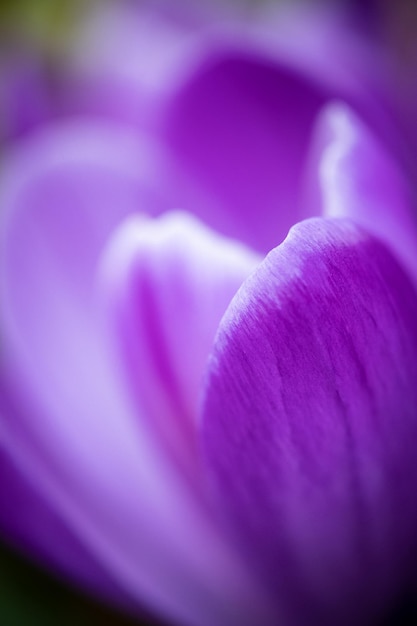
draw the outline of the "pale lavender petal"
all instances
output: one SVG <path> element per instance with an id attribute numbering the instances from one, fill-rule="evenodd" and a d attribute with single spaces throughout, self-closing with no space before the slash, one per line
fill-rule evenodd
<path id="1" fill-rule="evenodd" d="M 77 34 L 77 40 L 68 59 L 68 80 L 63 87 L 62 112 L 66 114 L 87 114 L 117 120 L 132 127 L 135 132 L 141 127 L 149 129 L 153 124 L 162 102 L 187 67 L 194 62 L 197 32 L 179 23 L 154 7 L 150 9 L 143 5 L 137 6 L 131 3 L 102 3 L 91 8 Z"/>
<path id="2" fill-rule="evenodd" d="M 101 276 L 106 302 L 124 368 L 140 410 L 181 461 L 195 472 L 199 452 L 196 448 L 196 424 L 204 369 L 220 320 L 236 291 L 261 259 L 241 244 L 220 236 L 206 228 L 188 213 L 173 212 L 156 219 L 135 216 L 128 218 L 115 233 L 103 258 Z"/>
<path id="3" fill-rule="evenodd" d="M 191 490 L 125 394 L 124 375 L 114 360 L 113 345 L 101 320 L 96 281 L 98 258 L 112 230 L 127 213 L 146 204 L 141 175 L 145 176 L 153 161 L 135 159 L 137 145 L 113 132 L 101 133 L 89 142 L 96 129 L 78 127 L 80 133 L 64 132 L 66 142 L 57 139 L 54 133 L 23 148 L 8 165 L 2 181 L 1 226 L 0 326 L 2 335 L 1 380 L 15 409 L 12 413 L 2 401 L 0 416 L 0 445 L 28 485 L 34 483 L 39 494 L 93 559 L 132 599 L 182 623 L 205 626 L 216 624 L 264 623 L 264 605 L 249 574 L 242 567 L 238 556 L 228 547 L 196 494 Z M 60 567 L 74 570 L 74 562 L 66 563 L 67 544 L 61 544 L 57 534 L 53 548 Z M 28 536 L 38 529 L 27 516 Z M 8 493 L 0 485 L 0 498 Z M 55 149 L 66 146 L 64 153 Z"/>
<path id="4" fill-rule="evenodd" d="M 411 283 L 383 244 L 349 221 L 314 219 L 296 225 L 282 245 L 273 250 L 240 290 L 222 321 L 209 367 L 202 434 L 210 478 L 222 512 L 252 562 L 288 614 L 287 624 L 366 624 L 391 602 L 416 559 L 417 487 L 416 439 L 417 435 L 417 295 Z"/>
<path id="5" fill-rule="evenodd" d="M 13 211 L 17 214 L 29 205 L 35 205 L 30 231 L 19 233 L 19 237 L 32 236 L 42 251 L 59 246 L 60 264 L 64 263 L 75 288 L 81 290 L 91 287 L 91 268 L 97 261 L 98 254 L 115 226 L 127 215 L 135 211 L 144 210 L 150 213 L 157 213 L 166 208 L 166 201 L 156 182 L 160 175 L 159 164 L 163 170 L 163 164 L 154 145 L 144 137 L 134 137 L 124 129 L 115 124 L 78 120 L 52 124 L 35 134 L 27 141 L 23 141 L 10 151 L 3 163 L 0 196 L 3 211 Z M 85 271 L 86 263 L 90 269 L 90 274 Z M 45 271 L 52 272 L 54 268 L 48 267 Z M 22 240 L 19 245 L 26 246 L 26 242 Z M 36 239 L 34 231 L 39 231 Z"/>
<path id="6" fill-rule="evenodd" d="M 312 168 L 313 186 L 314 191 L 309 201 L 315 205 L 310 208 L 310 213 L 318 213 L 317 205 L 322 206 L 324 215 L 330 217 L 348 217 L 382 239 L 417 281 L 417 215 L 414 208 L 408 181 L 393 158 L 379 140 L 357 117 L 346 105 L 335 103 L 327 108 L 322 114 L 317 126 Z"/>

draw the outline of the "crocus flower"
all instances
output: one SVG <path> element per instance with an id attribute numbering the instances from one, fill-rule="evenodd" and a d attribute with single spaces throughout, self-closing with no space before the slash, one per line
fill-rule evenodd
<path id="1" fill-rule="evenodd" d="M 142 14 L 134 7 L 126 23 L 124 12 L 94 20 L 96 57 L 84 64 L 71 59 L 62 117 L 41 126 L 5 153 L 0 184 L 1 296 L 0 529 L 7 539 L 89 589 L 131 609 L 143 606 L 169 621 L 192 626 L 362 624 L 380 618 L 413 582 L 417 544 L 417 385 L 417 231 L 408 180 L 403 176 L 400 141 L 388 112 L 374 59 L 326 16 L 278 17 L 231 24 Z"/>

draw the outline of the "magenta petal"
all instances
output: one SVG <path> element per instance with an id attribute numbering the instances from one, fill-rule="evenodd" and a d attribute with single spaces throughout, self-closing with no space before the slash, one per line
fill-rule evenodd
<path id="1" fill-rule="evenodd" d="M 202 434 L 210 476 L 222 510 L 254 564 L 275 593 L 291 624 L 357 624 L 376 614 L 392 598 L 416 556 L 415 533 L 417 521 L 417 467 L 415 449 L 417 434 L 417 296 L 408 279 L 383 244 L 348 221 L 313 219 L 295 226 L 285 242 L 271 253 L 240 290 L 223 319 L 209 367 Z"/>
<path id="2" fill-rule="evenodd" d="M 240 243 L 222 237 L 206 228 L 188 213 L 173 212 L 156 219 L 135 216 L 128 218 L 114 234 L 103 256 L 101 278 L 106 301 L 122 359 L 122 365 L 131 385 L 139 410 L 181 461 L 195 472 L 196 455 L 195 436 L 201 385 L 206 362 L 221 318 L 240 285 L 260 261 L 259 257 Z"/>

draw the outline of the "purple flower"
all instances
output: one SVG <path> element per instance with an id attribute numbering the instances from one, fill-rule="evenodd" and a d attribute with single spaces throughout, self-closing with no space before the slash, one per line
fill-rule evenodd
<path id="1" fill-rule="evenodd" d="M 417 232 L 408 179 L 403 175 L 402 141 L 391 116 L 378 59 L 330 16 L 253 14 L 251 20 L 229 21 L 140 13 L 134 8 L 93 17 L 67 67 L 60 118 L 40 126 L 5 152 L 0 184 L 1 316 L 0 527 L 3 537 L 90 589 L 134 610 L 141 606 L 175 622 L 194 626 L 276 624 L 363 624 L 379 618 L 413 582 L 417 544 L 417 385 Z"/>

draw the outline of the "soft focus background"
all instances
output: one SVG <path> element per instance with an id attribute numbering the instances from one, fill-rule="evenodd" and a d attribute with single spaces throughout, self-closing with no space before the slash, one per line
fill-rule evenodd
<path id="1" fill-rule="evenodd" d="M 60 115 L 59 104 L 60 85 L 64 83 L 66 55 L 77 45 L 77 35 L 93 8 L 100 4 L 100 0 L 1 0 L 0 5 L 0 168 L 2 151 L 21 134 L 29 133 L 52 115 Z M 131 617 L 89 597 L 80 590 L 68 584 L 65 580 L 45 571 L 0 539 L 0 626 L 130 626 L 150 624 L 158 626 L 160 622 L 148 616 Z M 0 481 L 7 478 L 0 473 Z M 105 0 L 101 4 L 110 4 Z"/>
<path id="2" fill-rule="evenodd" d="M 28 132 L 50 116 L 60 114 L 59 95 L 68 52 L 76 46 L 77 35 L 92 8 L 100 5 L 100 0 L 10 0 L 0 2 L 0 167 L 2 151 L 20 134 Z M 43 571 L 4 543 L 0 543 L 0 626 L 98 625 L 102 626 L 157 623 L 144 616 L 142 620 L 130 618 L 85 596 L 81 592 Z M 396 2 L 392 0 L 333 0 L 345 14 L 350 27 L 380 47 L 386 58 L 392 81 L 397 82 L 399 93 L 413 95 L 415 79 L 417 16 L 417 2 L 413 0 Z M 269 0 L 227 0 L 228 11 L 249 11 Z M 409 110 L 417 100 L 412 97 L 405 97 L 397 104 L 403 110 L 404 118 L 415 119 L 414 110 Z M 417 623 L 417 617 L 408 606 L 401 617 L 398 613 L 390 623 Z M 33 89 L 34 84 L 42 85 L 41 90 Z M 178 5 L 183 0 L 174 0 Z"/>

